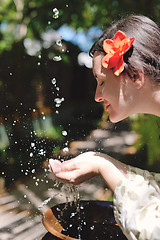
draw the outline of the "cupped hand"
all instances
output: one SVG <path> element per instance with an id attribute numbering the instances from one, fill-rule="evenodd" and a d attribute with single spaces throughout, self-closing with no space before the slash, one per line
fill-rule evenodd
<path id="1" fill-rule="evenodd" d="M 99 167 L 100 161 L 99 156 L 97 156 L 95 152 L 88 152 L 81 154 L 73 159 L 62 162 L 55 160 L 50 159 L 49 164 L 50 162 L 50 167 L 55 177 L 60 181 L 64 183 L 70 183 L 76 185 L 77 185 L 97 175 L 99 175 Z"/>

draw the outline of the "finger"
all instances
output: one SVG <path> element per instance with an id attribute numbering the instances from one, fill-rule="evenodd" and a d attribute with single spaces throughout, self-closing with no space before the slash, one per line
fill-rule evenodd
<path id="1" fill-rule="evenodd" d="M 56 177 L 59 181 L 67 183 L 76 184 L 74 185 L 79 184 L 79 179 L 78 181 L 79 177 L 79 171 L 77 170 L 72 170 L 74 171 L 60 172 L 55 174 Z"/>
<path id="2" fill-rule="evenodd" d="M 61 162 L 57 160 L 53 165 L 52 163 L 53 168 L 56 168 L 54 169 L 53 169 L 54 171 L 54 172 L 58 173 L 59 172 L 69 172 L 77 169 L 77 164 L 75 163 L 77 163 L 75 159 L 70 159 L 72 160 L 66 160 L 68 161 Z M 56 171 L 55 170 L 56 169 Z"/>
<path id="3" fill-rule="evenodd" d="M 49 159 L 49 162 L 51 170 L 53 173 L 56 173 L 61 171 L 61 162 L 57 160 Z"/>

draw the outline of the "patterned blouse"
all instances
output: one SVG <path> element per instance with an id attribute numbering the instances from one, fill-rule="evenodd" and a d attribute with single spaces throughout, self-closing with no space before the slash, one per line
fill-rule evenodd
<path id="1" fill-rule="evenodd" d="M 160 174 L 148 172 L 147 170 L 143 170 L 133 167 L 129 166 L 129 177 L 119 183 L 116 187 L 114 194 L 114 212 L 115 218 L 120 227 L 125 235 L 129 240 L 160 240 Z"/>

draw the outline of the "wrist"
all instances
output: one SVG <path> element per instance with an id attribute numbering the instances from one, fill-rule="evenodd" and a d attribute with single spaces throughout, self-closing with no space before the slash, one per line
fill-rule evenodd
<path id="1" fill-rule="evenodd" d="M 105 154 L 104 154 L 97 152 L 93 152 L 93 154 L 95 158 L 95 160 L 94 169 L 93 169 L 96 174 L 97 172 L 97 175 L 102 175 L 102 173 L 104 170 L 105 169 L 106 169 L 108 164 L 109 164 L 107 159 L 105 158 Z"/>
<path id="2" fill-rule="evenodd" d="M 111 157 L 105 154 L 101 153 L 95 153 L 98 155 L 99 159 L 97 162 L 98 162 L 98 171 L 101 176 L 104 180 L 109 188 L 114 192 L 114 190 L 116 186 L 119 182 L 125 178 L 126 178 L 124 171 L 124 164 L 123 164 Z"/>

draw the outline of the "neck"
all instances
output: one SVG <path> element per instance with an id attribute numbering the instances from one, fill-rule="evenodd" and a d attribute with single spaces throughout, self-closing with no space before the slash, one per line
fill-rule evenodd
<path id="1" fill-rule="evenodd" d="M 152 95 L 153 109 L 151 109 L 151 113 L 155 115 L 160 117 L 160 86 L 158 87 L 157 88 L 153 93 Z"/>
<path id="2" fill-rule="evenodd" d="M 142 95 L 141 103 L 142 102 L 143 102 L 141 110 L 141 112 L 149 114 L 152 114 L 160 117 L 160 86 L 158 85 L 150 85 L 150 88 L 146 89 Z"/>

